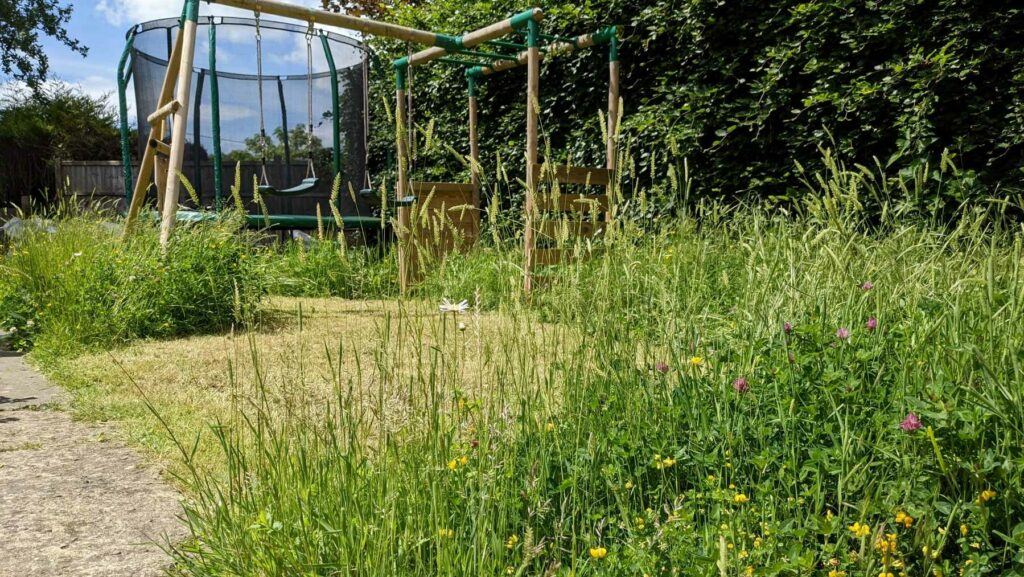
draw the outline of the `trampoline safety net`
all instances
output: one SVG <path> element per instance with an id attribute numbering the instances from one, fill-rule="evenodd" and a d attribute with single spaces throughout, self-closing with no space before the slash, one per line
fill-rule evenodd
<path id="1" fill-rule="evenodd" d="M 201 16 L 198 25 L 183 173 L 192 184 L 205 208 L 232 203 L 230 189 L 240 161 L 241 195 L 249 213 L 261 212 L 253 201 L 253 180 L 261 175 L 261 157 L 265 157 L 268 183 L 279 190 L 295 186 L 308 176 L 310 159 L 319 182 L 312 190 L 299 196 L 263 196 L 270 214 L 315 215 L 318 204 L 325 219 L 330 219 L 329 200 L 334 173 L 341 173 L 342 187 L 337 206 L 343 215 L 369 216 L 373 209 L 358 195 L 348 194 L 367 187 L 366 160 L 365 86 L 368 62 L 364 45 L 344 35 L 318 30 L 311 36 L 306 26 L 264 19 L 259 20 L 262 55 L 262 77 L 257 75 L 256 19 Z M 149 132 L 145 119 L 155 109 L 178 28 L 178 18 L 168 18 L 137 25 L 131 51 L 131 68 L 135 97 L 135 108 L 141 127 L 138 144 L 140 158 Z M 259 91 L 262 84 L 263 116 L 267 140 L 261 143 Z M 214 165 L 218 148 L 221 156 L 220 187 L 216 186 Z M 186 208 L 194 204 L 183 186 L 179 201 Z M 312 75 L 308 75 L 308 54 L 312 53 Z M 306 126 L 312 116 L 312 138 Z M 336 77 L 337 105 L 332 87 Z M 220 118 L 215 128 L 214 110 Z"/>

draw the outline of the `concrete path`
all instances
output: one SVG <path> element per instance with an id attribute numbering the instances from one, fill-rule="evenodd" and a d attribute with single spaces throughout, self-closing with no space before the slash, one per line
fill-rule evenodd
<path id="1" fill-rule="evenodd" d="M 112 440 L 111 429 L 72 421 L 62 409 L 67 397 L 25 364 L 19 355 L 0 350 L 0 576 L 35 577 L 65 576 L 128 577 L 162 575 L 169 559 L 159 546 L 168 537 L 175 540 L 184 536 L 176 517 L 180 511 L 177 493 L 160 479 L 156 471 L 143 465 L 137 453 Z"/>

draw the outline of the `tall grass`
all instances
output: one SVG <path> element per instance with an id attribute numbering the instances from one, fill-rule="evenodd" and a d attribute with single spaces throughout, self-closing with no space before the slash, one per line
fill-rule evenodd
<path id="1" fill-rule="evenodd" d="M 625 230 L 589 258 L 563 267 L 545 283 L 528 309 L 513 297 L 521 283 L 516 246 L 499 246 L 447 261 L 422 291 L 500 308 L 512 321 L 501 348 L 484 354 L 483 369 L 500 383 L 495 393 L 466 396 L 465 355 L 479 355 L 470 320 L 438 315 L 448 337 L 438 345 L 399 351 L 382 336 L 371 381 L 406 385 L 411 425 L 395 430 L 382 426 L 388 407 L 357 402 L 352 396 L 369 374 L 335 371 L 336 399 L 319 414 L 283 415 L 262 402 L 214 428 L 223 449 L 226 474 L 193 469 L 185 518 L 193 538 L 173 547 L 177 573 L 191 575 L 862 575 L 1008 575 L 1024 573 L 1021 464 L 1024 457 L 1024 341 L 1020 233 L 983 214 L 966 215 L 950 228 L 904 218 L 864 219 L 844 187 L 824 194 L 827 211 L 806 207 L 796 219 L 752 208 L 726 210 L 708 202 L 659 232 Z M 546 320 L 562 327 L 558 338 L 538 340 L 530 326 Z M 415 319 L 398 318 L 404 332 L 418 334 Z"/>
<path id="2" fill-rule="evenodd" d="M 121 344 L 137 338 L 157 338 L 224 329 L 249 317 L 263 289 L 262 262 L 253 251 L 253 238 L 241 230 L 235 219 L 228 217 L 217 222 L 183 225 L 166 253 L 159 248 L 154 223 L 146 223 L 128 239 L 122 240 L 120 226 L 98 215 L 74 213 L 57 214 L 53 219 L 31 220 L 21 235 L 11 241 L 0 261 L 0 325 L 11 332 L 12 342 L 23 350 L 34 346 L 38 356 L 66 356 L 85 349 Z"/>

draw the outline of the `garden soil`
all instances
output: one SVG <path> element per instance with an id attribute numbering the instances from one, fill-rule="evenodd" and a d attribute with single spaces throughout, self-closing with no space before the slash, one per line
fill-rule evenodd
<path id="1" fill-rule="evenodd" d="M 139 455 L 114 440 L 111 428 L 73 421 L 63 409 L 67 400 L 62 392 L 25 364 L 21 356 L 0 350 L 0 577 L 101 576 L 105 577 L 162 575 L 169 559 L 159 544 L 184 537 L 177 516 L 180 512 L 179 495 L 160 478 L 159 472 L 144 464 Z"/>

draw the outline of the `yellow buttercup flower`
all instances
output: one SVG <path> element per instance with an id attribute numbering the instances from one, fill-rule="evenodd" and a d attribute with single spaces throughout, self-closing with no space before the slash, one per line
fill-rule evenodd
<path id="1" fill-rule="evenodd" d="M 741 493 L 737 493 L 733 498 L 733 501 L 737 504 L 744 504 L 749 502 L 749 498 L 745 494 Z"/>
<path id="2" fill-rule="evenodd" d="M 593 547 L 589 549 L 589 553 L 591 558 L 597 560 L 604 559 L 607 555 L 607 549 L 603 547 Z"/>
<path id="3" fill-rule="evenodd" d="M 516 545 L 518 543 L 519 539 L 517 535 L 513 534 L 506 540 L 505 545 L 506 549 L 513 549 Z"/>
<path id="4" fill-rule="evenodd" d="M 703 364 L 704 363 L 704 359 L 702 357 L 698 356 L 694 356 L 690 358 L 689 363 L 693 366 L 699 366 Z"/>
<path id="5" fill-rule="evenodd" d="M 440 537 L 445 538 L 452 538 L 454 535 L 454 531 L 449 528 L 441 528 L 438 532 Z"/>
<path id="6" fill-rule="evenodd" d="M 854 534 L 855 537 L 862 538 L 869 536 L 871 532 L 871 529 L 869 525 L 860 523 L 861 522 L 856 522 L 848 527 L 849 531 Z"/>
<path id="7" fill-rule="evenodd" d="M 459 464 L 463 466 L 468 465 L 469 461 L 469 460 L 468 456 L 463 455 L 465 456 L 460 457 L 459 460 Z"/>
<path id="8" fill-rule="evenodd" d="M 633 488 L 634 487 L 634 483 L 630 480 L 629 480 L 624 484 L 624 488 L 627 490 L 629 490 Z"/>
<path id="9" fill-rule="evenodd" d="M 965 524 L 961 524 L 960 529 L 961 535 L 963 536 L 967 536 L 969 532 L 969 526 Z"/>
<path id="10" fill-rule="evenodd" d="M 744 573 L 745 577 L 752 577 L 754 573 L 754 567 L 752 566 L 747 566 L 744 571 Z"/>
<path id="11" fill-rule="evenodd" d="M 833 569 L 828 573 L 828 577 L 846 577 L 846 572 L 844 571 Z"/>
<path id="12" fill-rule="evenodd" d="M 556 428 L 554 423 L 549 421 L 546 425 L 546 431 L 550 433 L 555 431 Z"/>
<path id="13" fill-rule="evenodd" d="M 447 467 L 448 469 L 453 471 L 457 469 L 458 465 L 458 460 L 454 459 L 452 459 L 447 463 Z"/>
<path id="14" fill-rule="evenodd" d="M 985 490 L 981 492 L 978 498 L 978 502 L 982 504 L 986 503 L 993 499 L 997 496 L 997 492 L 990 490 Z"/>

